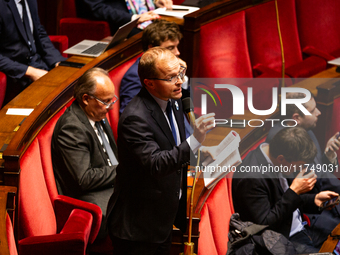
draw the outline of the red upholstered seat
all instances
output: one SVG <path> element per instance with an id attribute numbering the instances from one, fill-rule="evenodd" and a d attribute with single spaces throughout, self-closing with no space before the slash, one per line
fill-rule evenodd
<path id="1" fill-rule="evenodd" d="M 51 139 L 54 126 L 59 117 L 65 109 L 65 107 L 40 132 L 25 152 L 21 159 L 20 187 L 19 192 L 19 254 L 84 254 L 88 243 L 93 243 L 98 233 L 100 227 L 102 214 L 100 208 L 96 205 L 56 194 L 57 192 L 53 172 L 50 153 Z"/>
<path id="2" fill-rule="evenodd" d="M 6 75 L 4 73 L 0 72 L 0 109 L 1 109 L 5 95 L 6 91 L 7 82 Z"/>
<path id="3" fill-rule="evenodd" d="M 143 54 L 140 54 L 136 56 L 117 67 L 110 71 L 109 74 L 110 77 L 115 86 L 115 93 L 118 98 L 118 100 L 114 105 L 113 109 L 109 112 L 107 116 L 111 126 L 115 138 L 117 141 L 117 132 L 119 116 L 119 109 L 120 105 L 119 94 L 121 81 L 123 77 L 126 72 L 136 60 L 136 59 L 142 55 Z"/>
<path id="4" fill-rule="evenodd" d="M 62 0 L 62 18 L 59 24 L 59 34 L 68 36 L 69 42 L 70 47 L 85 39 L 96 40 L 101 40 L 106 37 L 111 35 L 110 28 L 108 23 L 104 21 L 97 21 L 79 18 L 77 16 L 76 11 L 75 0 Z"/>
<path id="5" fill-rule="evenodd" d="M 195 75 L 195 77 L 218 78 L 249 78 L 253 77 L 251 64 L 248 52 L 247 37 L 245 23 L 245 12 L 241 11 L 201 26 L 200 35 L 200 44 L 199 73 Z"/>
<path id="6" fill-rule="evenodd" d="M 205 254 L 214 255 L 218 255 L 215 244 L 214 238 L 212 232 L 212 228 L 210 223 L 210 219 L 208 205 L 206 204 L 205 203 L 201 211 L 201 219 L 199 224 L 199 228 L 200 234 L 198 242 L 198 255 L 207 255 Z"/>
<path id="7" fill-rule="evenodd" d="M 303 49 L 312 54 L 323 57 L 328 60 L 336 57 L 340 57 L 340 26 L 339 19 L 340 1 L 336 0 L 318 1 L 320 0 L 296 0 L 296 7 L 297 23 L 299 32 L 299 36 L 302 49 Z"/>
<path id="8" fill-rule="evenodd" d="M 63 54 L 63 50 L 64 52 L 68 47 L 68 38 L 67 36 L 59 35 L 50 35 L 49 37 L 55 48 L 59 50 L 59 51 L 62 55 L 63 56 L 67 58 L 68 56 L 67 54 Z"/>
<path id="9" fill-rule="evenodd" d="M 234 212 L 234 210 L 231 193 L 231 184 L 232 172 L 226 176 L 228 177 L 220 180 L 209 195 L 202 208 L 201 213 L 200 232 L 201 234 L 199 239 L 198 254 L 204 255 L 207 254 L 226 254 L 227 250 L 228 235 L 229 229 L 229 221 L 231 216 Z"/>
<path id="10" fill-rule="evenodd" d="M 11 255 L 18 255 L 18 254 L 15 241 L 13 230 L 13 226 L 10 218 L 8 214 L 6 214 L 6 229 L 7 239 L 8 247 L 10 254 Z"/>
<path id="11" fill-rule="evenodd" d="M 275 5 L 274 0 L 266 3 L 255 6 L 246 10 L 246 19 L 247 35 L 250 59 L 253 67 L 261 65 L 274 71 L 281 75 L 282 62 L 280 45 L 276 20 Z M 321 71 L 326 68 L 326 61 L 321 58 L 313 56 L 303 60 L 300 44 L 296 19 L 295 8 L 295 0 L 279 0 L 278 5 L 280 24 L 283 42 L 286 72 L 290 77 L 308 77 Z"/>

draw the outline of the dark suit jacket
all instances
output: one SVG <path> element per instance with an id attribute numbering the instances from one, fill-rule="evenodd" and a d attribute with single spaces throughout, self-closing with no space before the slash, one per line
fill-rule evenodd
<path id="1" fill-rule="evenodd" d="M 123 77 L 121 81 L 120 90 L 120 109 L 119 111 L 121 115 L 123 111 L 128 104 L 131 100 L 131 99 L 137 95 L 142 87 L 138 73 L 138 66 L 140 59 L 139 57 L 134 64 L 130 67 Z"/>
<path id="2" fill-rule="evenodd" d="M 106 210 L 108 201 L 113 191 L 113 186 L 116 173 L 116 166 L 109 166 L 107 161 L 108 157 L 104 152 L 101 144 L 85 113 L 76 100 L 72 104 L 59 119 L 55 127 L 52 139 L 52 162 L 58 189 L 62 194 L 98 205 L 101 209 L 105 220 Z M 117 150 L 112 131 L 106 119 L 104 129 L 109 139 L 112 148 L 117 158 Z"/>
<path id="3" fill-rule="evenodd" d="M 31 14 L 34 28 L 33 34 L 37 50 L 37 54 L 33 56 L 30 61 L 30 55 L 27 36 L 24 29 L 23 23 L 19 14 L 14 0 L 2 0 L 0 3 L 0 71 L 4 72 L 6 75 L 12 78 L 20 79 L 26 72 L 28 65 L 45 70 L 49 70 L 53 67 L 55 63 L 65 60 L 60 54 L 58 50 L 55 49 L 42 25 L 40 23 L 38 13 L 36 0 L 27 0 Z"/>
<path id="4" fill-rule="evenodd" d="M 237 168 L 237 172 L 234 173 L 232 183 L 232 194 L 235 211 L 239 213 L 242 220 L 264 225 L 269 225 L 270 229 L 285 235 L 288 239 L 291 227 L 293 212 L 299 207 L 301 212 L 312 212 L 317 213 L 317 208 L 314 202 L 315 194 L 310 194 L 298 195 L 289 188 L 285 193 L 281 186 L 277 174 L 245 173 L 240 172 L 241 166 L 255 166 L 268 165 L 268 164 L 259 147 L 255 150 L 250 152 L 243 161 L 241 165 Z"/>
<path id="5" fill-rule="evenodd" d="M 76 0 L 77 15 L 83 18 L 101 20 L 106 21 L 110 24 L 111 33 L 114 34 L 119 27 L 131 21 L 132 14 L 129 13 L 125 0 Z"/>
<path id="6" fill-rule="evenodd" d="M 178 100 L 179 109 L 173 109 L 180 132 L 181 144 L 176 146 L 168 123 L 160 107 L 144 87 L 125 109 L 119 121 L 118 130 L 119 164 L 117 168 L 117 176 L 115 190 L 109 202 L 108 209 L 109 220 L 108 224 L 109 230 L 113 236 L 132 241 L 141 241 L 155 243 L 163 243 L 171 233 L 174 224 L 184 232 L 186 225 L 186 193 L 187 167 L 189 163 L 191 150 L 185 139 L 182 105 L 180 100 Z M 182 195 L 179 201 L 179 195 L 181 183 L 182 178 Z"/>

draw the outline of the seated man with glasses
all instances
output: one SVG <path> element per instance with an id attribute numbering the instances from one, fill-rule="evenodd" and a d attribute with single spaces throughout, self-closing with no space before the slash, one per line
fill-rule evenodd
<path id="1" fill-rule="evenodd" d="M 103 215 L 103 219 L 98 238 L 102 238 L 106 236 L 105 228 L 107 203 L 113 191 L 113 186 L 116 175 L 117 157 L 117 149 L 111 128 L 106 118 L 106 115 L 118 98 L 115 95 L 115 88 L 107 72 L 99 68 L 92 68 L 85 72 L 75 85 L 74 92 L 75 100 L 59 119 L 55 127 L 52 139 L 52 159 L 54 172 L 59 193 L 68 196 L 95 204 L 101 208 Z"/>

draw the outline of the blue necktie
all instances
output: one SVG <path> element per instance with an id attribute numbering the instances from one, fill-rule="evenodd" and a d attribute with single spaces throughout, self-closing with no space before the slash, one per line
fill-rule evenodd
<path id="1" fill-rule="evenodd" d="M 170 125 L 174 139 L 176 146 L 177 144 L 177 136 L 176 131 L 173 120 L 172 115 L 172 104 L 170 100 L 169 100 L 167 104 L 166 112 L 167 114 Z"/>

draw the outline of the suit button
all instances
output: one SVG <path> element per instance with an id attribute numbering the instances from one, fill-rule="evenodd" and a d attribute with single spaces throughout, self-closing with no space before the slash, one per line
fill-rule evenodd
<path id="1" fill-rule="evenodd" d="M 177 170 L 177 174 L 180 175 L 181 174 L 181 170 Z"/>
<path id="2" fill-rule="evenodd" d="M 176 197 L 179 197 L 179 192 L 176 192 Z"/>

